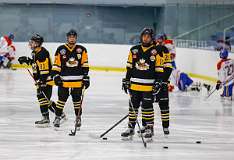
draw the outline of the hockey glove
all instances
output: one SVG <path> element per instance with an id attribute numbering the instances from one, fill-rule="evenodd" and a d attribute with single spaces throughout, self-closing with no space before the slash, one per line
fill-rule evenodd
<path id="1" fill-rule="evenodd" d="M 63 83 L 62 79 L 60 75 L 56 75 L 56 77 L 55 75 L 53 79 L 55 84 L 55 85 L 60 86 L 64 85 L 63 84 Z"/>
<path id="2" fill-rule="evenodd" d="M 21 64 L 26 63 L 27 65 L 31 65 L 33 61 L 31 58 L 24 56 L 22 56 L 18 58 L 19 63 Z"/>
<path id="3" fill-rule="evenodd" d="M 218 80 L 216 84 L 216 90 L 219 90 L 221 87 L 221 81 Z"/>
<path id="4" fill-rule="evenodd" d="M 42 88 L 46 87 L 46 82 L 40 81 L 42 80 L 37 80 L 35 84 L 40 92 Z"/>
<path id="5" fill-rule="evenodd" d="M 154 96 L 158 94 L 160 91 L 162 87 L 162 82 L 158 80 L 154 80 L 156 81 L 154 82 L 152 91 Z"/>
<path id="6" fill-rule="evenodd" d="M 130 80 L 129 80 L 125 78 L 123 78 L 122 81 L 122 91 L 123 89 L 125 93 L 128 94 L 128 91 L 130 87 Z"/>
<path id="7" fill-rule="evenodd" d="M 83 80 L 83 84 L 85 88 L 85 89 L 89 88 L 90 84 L 90 77 L 88 75 L 84 75 Z"/>

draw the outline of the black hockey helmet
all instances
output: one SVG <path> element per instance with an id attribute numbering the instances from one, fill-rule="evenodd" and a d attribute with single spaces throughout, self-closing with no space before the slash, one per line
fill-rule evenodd
<path id="1" fill-rule="evenodd" d="M 39 46 L 41 46 L 44 41 L 44 38 L 38 34 L 36 34 L 32 36 L 30 40 L 35 42 L 38 43 Z"/>
<path id="2" fill-rule="evenodd" d="M 67 37 L 72 35 L 76 37 L 77 37 L 77 33 L 76 30 L 72 29 L 68 32 L 67 33 L 66 35 Z"/>
<path id="3" fill-rule="evenodd" d="M 153 40 L 154 36 L 154 32 L 152 28 L 144 28 L 141 32 L 140 38 L 141 37 L 142 39 L 142 36 L 146 34 L 150 35 L 150 36 Z"/>
<path id="4" fill-rule="evenodd" d="M 153 41 L 154 36 L 154 32 L 152 28 L 144 28 L 141 33 L 140 38 L 140 42 L 141 42 L 143 46 L 147 47 L 150 46 Z M 142 41 L 144 40 L 142 38 L 143 36 L 144 35 L 149 35 L 151 37 L 151 41 L 146 43 Z"/>

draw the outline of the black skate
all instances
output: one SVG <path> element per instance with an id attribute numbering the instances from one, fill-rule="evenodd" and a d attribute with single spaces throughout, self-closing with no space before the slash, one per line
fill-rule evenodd
<path id="1" fill-rule="evenodd" d="M 60 127 L 60 123 L 61 117 L 60 116 L 56 116 L 54 122 L 53 121 L 54 127 L 59 128 Z"/>
<path id="2" fill-rule="evenodd" d="M 132 140 L 132 138 L 135 133 L 134 134 L 134 129 L 132 128 L 128 128 L 126 131 L 121 133 L 122 140 Z"/>
<path id="3" fill-rule="evenodd" d="M 168 128 L 163 128 L 164 136 L 167 137 L 170 133 Z"/>
<path id="4" fill-rule="evenodd" d="M 75 126 L 79 132 L 81 125 L 81 118 L 82 117 L 78 116 L 76 118 L 75 125 L 77 126 Z"/>
<path id="5" fill-rule="evenodd" d="M 139 137 L 141 137 L 141 133 L 144 137 L 146 131 L 146 127 L 144 126 L 140 129 L 142 130 L 138 130 L 137 133 Z M 153 135 L 154 137 L 154 131 L 155 130 L 151 129 Z"/>
<path id="6" fill-rule="evenodd" d="M 192 84 L 190 88 L 191 91 L 195 91 L 200 92 L 202 88 L 201 87 L 201 83 L 199 82 L 195 82 L 197 83 Z"/>
<path id="7" fill-rule="evenodd" d="M 49 117 L 50 116 L 42 116 L 42 120 L 36 121 L 35 122 L 35 126 L 39 128 L 45 128 L 49 127 L 50 122 Z"/>
<path id="8" fill-rule="evenodd" d="M 149 142 L 153 140 L 153 134 L 154 136 L 153 129 L 152 127 L 147 127 L 145 130 L 144 137 L 147 143 L 148 142 Z"/>

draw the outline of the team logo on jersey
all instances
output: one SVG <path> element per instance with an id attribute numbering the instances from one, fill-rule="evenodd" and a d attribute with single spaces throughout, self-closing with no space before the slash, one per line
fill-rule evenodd
<path id="1" fill-rule="evenodd" d="M 157 50 L 155 49 L 154 48 L 151 52 L 152 55 L 156 55 L 157 54 Z"/>
<path id="2" fill-rule="evenodd" d="M 81 48 L 77 48 L 76 52 L 77 50 L 77 53 L 81 53 L 82 51 L 82 49 Z"/>
<path id="3" fill-rule="evenodd" d="M 65 55 L 66 54 L 66 50 L 65 49 L 61 49 L 60 52 L 61 55 Z"/>
<path id="4" fill-rule="evenodd" d="M 144 59 L 140 59 L 136 64 L 136 68 L 139 70 L 148 70 L 149 68 L 149 64 L 146 63 Z"/>
<path id="5" fill-rule="evenodd" d="M 77 58 L 80 59 L 81 59 L 81 54 L 77 54 Z"/>
<path id="6" fill-rule="evenodd" d="M 155 61 L 155 56 L 153 54 L 150 58 L 151 61 Z"/>
<path id="7" fill-rule="evenodd" d="M 138 49 L 133 49 L 132 52 L 133 54 L 137 54 L 138 53 Z"/>
<path id="8" fill-rule="evenodd" d="M 78 62 L 74 57 L 72 57 L 70 58 L 69 59 L 66 63 L 66 66 L 69 67 L 74 67 L 78 66 Z"/>

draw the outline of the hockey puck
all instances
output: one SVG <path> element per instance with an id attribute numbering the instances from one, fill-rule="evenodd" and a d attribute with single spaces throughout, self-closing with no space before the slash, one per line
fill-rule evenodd
<path id="1" fill-rule="evenodd" d="M 101 138 L 104 140 L 107 140 L 107 138 L 105 137 Z"/>
<path id="2" fill-rule="evenodd" d="M 164 149 L 168 149 L 168 146 L 163 146 Z"/>
<path id="3" fill-rule="evenodd" d="M 197 144 L 201 144 L 201 141 L 196 141 Z"/>

